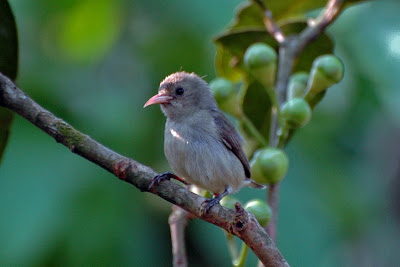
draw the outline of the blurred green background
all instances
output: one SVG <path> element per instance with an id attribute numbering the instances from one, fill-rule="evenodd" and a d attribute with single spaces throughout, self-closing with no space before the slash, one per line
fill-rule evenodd
<path id="1" fill-rule="evenodd" d="M 315 110 L 311 123 L 299 131 L 287 149 L 291 163 L 289 172 L 282 185 L 278 238 L 278 245 L 291 266 L 394 266 L 399 264 L 400 216 L 400 4 L 398 0 L 380 0 L 357 5 L 345 11 L 329 30 L 336 40 L 336 53 L 344 62 L 346 70 L 344 81 L 329 90 L 324 100 Z M 178 70 L 194 71 L 209 81 L 215 77 L 213 62 L 215 51 L 212 39 L 232 18 L 235 7 L 242 1 L 113 0 L 39 0 L 33 1 L 9 0 L 16 18 L 20 43 L 20 66 L 17 84 L 40 104 L 108 147 L 152 167 L 157 171 L 169 170 L 163 154 L 163 136 L 164 118 L 158 107 L 142 108 L 146 100 L 156 92 L 159 82 L 167 75 Z M 167 220 L 171 205 L 156 197 L 138 190 L 120 181 L 105 171 L 72 153 L 23 119 L 16 116 L 0 170 L 0 265 L 94 265 L 171 266 L 171 246 Z M 214 226 L 195 219 L 187 226 L 187 243 L 190 266 L 230 266 L 223 232 Z M 244 189 L 236 195 L 243 203 L 254 197 L 264 198 L 264 191 Z M 257 259 L 251 253 L 247 262 L 253 266 Z"/>

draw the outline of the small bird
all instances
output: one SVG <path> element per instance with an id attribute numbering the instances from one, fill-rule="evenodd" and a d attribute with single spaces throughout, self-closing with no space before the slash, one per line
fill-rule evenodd
<path id="1" fill-rule="evenodd" d="M 180 71 L 167 76 L 160 84 L 158 94 L 152 97 L 145 103 L 144 107 L 154 104 L 161 104 L 161 109 L 167 118 L 165 127 L 164 146 L 164 153 L 174 174 L 168 172 L 160 174 L 153 179 L 150 189 L 157 183 L 165 179 L 173 178 L 189 184 L 193 184 L 214 193 L 215 197 L 206 201 L 205 213 L 207 212 L 226 195 L 233 193 L 245 186 L 256 188 L 266 188 L 251 179 L 250 167 L 242 146 L 243 139 L 233 125 L 219 109 L 215 99 L 207 83 L 196 74 Z"/>

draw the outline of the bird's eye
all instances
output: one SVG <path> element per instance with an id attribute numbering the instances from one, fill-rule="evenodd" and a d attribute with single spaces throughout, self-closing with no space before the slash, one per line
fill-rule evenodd
<path id="1" fill-rule="evenodd" d="M 179 86 L 176 90 L 176 94 L 178 95 L 182 95 L 184 93 L 184 89 L 180 87 Z"/>

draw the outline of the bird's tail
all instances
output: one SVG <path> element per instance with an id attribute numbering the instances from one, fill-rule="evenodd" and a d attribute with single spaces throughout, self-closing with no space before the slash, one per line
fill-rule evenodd
<path id="1" fill-rule="evenodd" d="M 266 189 L 267 187 L 267 186 L 256 183 L 254 180 L 250 179 L 249 178 L 249 182 L 247 186 L 253 188 L 262 189 Z"/>

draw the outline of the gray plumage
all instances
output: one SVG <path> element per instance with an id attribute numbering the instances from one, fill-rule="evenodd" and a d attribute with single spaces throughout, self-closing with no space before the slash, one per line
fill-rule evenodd
<path id="1" fill-rule="evenodd" d="M 159 93 L 148 101 L 145 106 L 157 103 L 161 104 L 161 109 L 167 118 L 165 128 L 164 152 L 171 168 L 175 174 L 189 183 L 193 184 L 217 194 L 223 193 L 227 194 L 237 191 L 244 186 L 264 188 L 250 179 L 250 169 L 248 161 L 242 147 L 242 138 L 231 123 L 219 109 L 208 84 L 194 73 L 178 72 L 166 77 L 160 84 Z"/>

